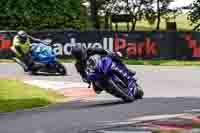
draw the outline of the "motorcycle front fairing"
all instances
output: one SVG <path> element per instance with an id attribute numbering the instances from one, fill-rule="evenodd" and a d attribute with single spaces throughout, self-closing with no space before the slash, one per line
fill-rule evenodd
<path id="1" fill-rule="evenodd" d="M 88 69 L 87 71 L 87 75 L 88 81 L 95 82 L 95 84 L 97 84 L 102 88 L 107 88 L 109 83 L 110 82 L 106 82 L 110 79 L 114 81 L 119 83 L 125 87 L 125 88 L 128 87 L 127 82 L 126 82 L 122 79 L 119 78 L 117 74 L 112 71 L 113 64 L 114 65 L 118 65 L 118 67 L 121 66 L 119 67 L 124 67 L 124 66 L 113 61 L 113 59 L 109 56 L 105 56 L 100 59 L 96 65 L 95 69 Z"/>
<path id="2" fill-rule="evenodd" d="M 113 78 L 111 79 L 115 80 L 118 78 L 112 73 L 111 69 L 113 62 L 112 58 L 108 56 L 104 56 L 106 57 L 102 57 L 98 62 L 96 65 L 95 69 L 90 69 L 90 67 L 87 71 L 87 77 L 89 81 L 95 81 L 95 82 L 99 80 L 102 80 L 108 78 Z"/>
<path id="3" fill-rule="evenodd" d="M 31 54 L 34 60 L 41 63 L 46 64 L 50 64 L 56 60 L 56 56 L 52 48 L 51 47 L 41 43 L 34 43 L 33 45 L 32 43 L 31 50 Z"/>

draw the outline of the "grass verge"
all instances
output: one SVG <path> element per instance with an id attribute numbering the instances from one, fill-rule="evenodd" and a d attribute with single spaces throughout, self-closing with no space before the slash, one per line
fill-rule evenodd
<path id="1" fill-rule="evenodd" d="M 183 61 L 177 60 L 137 60 L 131 59 L 133 60 L 124 60 L 124 63 L 130 65 L 153 65 L 168 66 L 199 66 L 200 64 L 200 59 L 199 61 L 197 60 L 190 61 L 182 60 Z M 61 62 L 66 63 L 73 63 L 76 61 L 73 59 L 59 59 Z M 14 61 L 8 60 L 0 60 L 0 63 L 7 63 L 12 62 Z"/>
<path id="2" fill-rule="evenodd" d="M 8 59 L 0 59 L 0 63 L 13 63 L 15 61 Z M 75 60 L 73 59 L 59 59 L 59 61 L 66 63 L 71 63 Z"/>
<path id="3" fill-rule="evenodd" d="M 13 80 L 6 80 L 2 79 L 4 80 L 0 80 L 0 112 L 9 112 L 24 109 L 30 109 L 30 108 L 46 106 L 50 104 L 58 102 L 65 99 L 66 101 L 66 97 L 63 96 L 56 93 L 52 91 L 47 91 L 42 89 L 35 86 L 28 85 L 23 83 L 19 81 Z"/>
<path id="4" fill-rule="evenodd" d="M 196 60 L 197 61 L 185 61 L 169 60 L 126 60 L 123 62 L 129 65 L 153 65 L 168 66 L 198 66 L 200 65 L 200 61 Z"/>
<path id="5" fill-rule="evenodd" d="M 0 63 L 10 63 L 15 62 L 13 60 L 5 59 L 0 59 Z"/>
<path id="6" fill-rule="evenodd" d="M 176 60 L 137 60 L 131 59 L 133 60 L 124 60 L 124 63 L 130 65 L 153 65 L 168 66 L 196 66 L 200 65 L 200 59 L 199 61 L 197 60 L 190 61 Z M 71 59 L 61 59 L 62 62 L 67 63 L 74 63 L 75 60 Z"/>
<path id="7" fill-rule="evenodd" d="M 177 31 L 192 31 L 194 27 L 195 26 L 190 25 L 191 22 L 187 19 L 188 14 L 187 13 L 183 13 L 179 15 L 178 15 L 175 20 L 175 21 L 177 25 Z M 135 28 L 136 31 L 149 31 L 156 30 L 156 24 L 158 23 L 155 23 L 151 25 L 149 24 L 147 20 L 140 20 L 142 21 L 138 21 Z M 125 23 L 118 23 L 118 31 L 126 31 L 127 29 L 127 24 Z M 165 31 L 166 29 L 166 20 L 162 18 L 160 24 L 160 29 L 161 31 Z M 116 30 L 115 28 L 115 24 L 112 24 L 112 29 L 115 30 Z M 173 23 L 173 20 L 172 21 Z M 131 23 L 130 24 L 131 26 Z"/>

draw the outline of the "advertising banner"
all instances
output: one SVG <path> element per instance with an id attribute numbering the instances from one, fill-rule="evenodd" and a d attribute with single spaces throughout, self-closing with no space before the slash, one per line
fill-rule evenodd
<path id="1" fill-rule="evenodd" d="M 134 59 L 196 59 L 200 58 L 200 32 L 121 32 L 99 31 L 86 31 L 82 32 L 73 30 L 69 31 L 41 32 L 29 32 L 32 36 L 49 42 L 53 46 L 54 50 L 59 57 L 63 58 L 71 56 L 71 47 L 75 45 L 81 45 L 87 48 L 90 47 L 98 47 L 106 49 L 112 52 L 119 51 L 123 53 L 123 58 Z M 16 32 L 0 32 L 0 58 L 6 58 L 4 57 L 10 58 L 4 53 L 8 53 L 9 49 L 12 45 L 12 40 Z"/>

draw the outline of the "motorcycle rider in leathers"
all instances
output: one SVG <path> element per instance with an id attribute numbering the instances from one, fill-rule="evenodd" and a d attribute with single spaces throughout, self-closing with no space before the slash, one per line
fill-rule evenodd
<path id="1" fill-rule="evenodd" d="M 113 63 L 112 69 L 116 71 L 120 74 L 122 75 L 122 77 L 128 81 L 128 88 L 132 90 L 134 95 L 135 99 L 141 99 L 143 94 L 142 94 L 143 92 L 138 91 L 138 89 L 139 88 L 135 87 L 135 80 L 134 75 L 135 77 L 135 72 L 130 72 L 124 64 L 122 64 L 120 59 L 119 59 L 121 55 L 117 53 L 112 53 L 105 50 L 101 48 L 88 48 L 86 51 L 82 46 L 78 45 L 73 47 L 72 46 L 72 51 L 71 51 L 73 56 L 75 57 L 76 61 L 75 66 L 78 72 L 81 76 L 83 81 L 89 83 L 90 85 L 90 81 L 87 80 L 87 76 L 84 70 L 85 70 L 86 62 L 88 58 L 95 54 L 104 55 L 109 55 L 115 62 L 119 62 L 117 63 L 121 65 L 114 65 Z M 92 85 L 95 91 L 97 94 L 101 93 L 102 89 L 97 87 L 97 86 Z"/>
<path id="2" fill-rule="evenodd" d="M 40 40 L 32 37 L 26 33 L 27 32 L 20 30 L 22 31 L 17 32 L 17 34 L 14 38 L 13 40 L 13 44 L 11 48 L 11 49 L 15 54 L 15 56 L 19 59 L 24 63 L 25 63 L 26 67 L 24 68 L 26 72 L 30 70 L 33 70 L 38 68 L 38 67 L 34 62 L 30 54 L 31 44 L 33 42 L 40 42 Z"/>

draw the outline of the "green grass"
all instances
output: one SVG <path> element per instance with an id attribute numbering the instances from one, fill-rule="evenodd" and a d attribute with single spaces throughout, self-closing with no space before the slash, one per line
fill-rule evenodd
<path id="1" fill-rule="evenodd" d="M 133 60 L 124 60 L 124 63 L 130 65 L 154 65 L 169 66 L 196 66 L 200 65 L 200 60 L 198 61 L 199 60 L 193 61 L 187 61 L 171 60 L 137 60 L 131 59 Z M 72 59 L 62 59 L 62 62 L 67 63 L 73 63 L 76 61 Z"/>
<path id="2" fill-rule="evenodd" d="M 177 60 L 137 60 L 131 59 L 133 60 L 129 59 L 131 60 L 124 60 L 124 63 L 130 65 L 154 65 L 169 66 L 199 66 L 200 64 L 200 60 L 191 61 L 181 60 L 183 61 Z M 61 59 L 59 60 L 63 63 L 75 63 L 75 60 L 73 59 Z M 8 61 L 6 59 L 5 62 L 12 62 L 13 61 Z M 4 61 L 1 61 L 0 59 L 0 63 L 3 62 L 4 62 Z"/>
<path id="3" fill-rule="evenodd" d="M 62 58 L 64 59 L 59 59 L 59 61 L 66 63 L 73 63 L 75 60 L 71 58 L 67 59 Z"/>
<path id="4" fill-rule="evenodd" d="M 175 21 L 176 21 L 177 25 L 177 27 L 178 31 L 191 31 L 194 27 L 190 25 L 190 21 L 188 20 L 187 19 L 187 15 L 186 13 L 184 14 L 184 13 L 178 16 L 177 17 Z M 144 20 L 140 21 L 138 21 L 136 25 L 136 29 L 134 30 L 139 31 L 151 31 L 156 29 L 156 23 L 152 25 L 149 24 L 148 21 Z M 120 23 L 118 24 L 118 28 L 119 32 L 121 29 L 122 31 L 127 30 L 127 28 L 126 23 Z M 164 19 L 161 19 L 160 28 L 160 30 L 165 30 L 166 28 L 166 23 Z M 113 29 L 114 31 L 115 29 L 115 24 L 112 25 Z"/>
<path id="5" fill-rule="evenodd" d="M 35 86 L 31 86 L 23 83 L 19 81 L 13 80 L 0 80 L 0 112 L 7 112 L 19 110 L 23 109 L 27 109 L 31 108 L 38 107 L 46 106 L 50 104 L 55 103 L 64 99 L 66 99 L 67 98 L 63 96 L 55 93 L 56 92 L 50 91 L 46 91 Z"/>
<path id="6" fill-rule="evenodd" d="M 0 63 L 13 63 L 15 61 L 8 59 L 0 59 Z M 59 59 L 59 61 L 67 63 L 71 63 L 75 60 L 68 58 L 70 59 Z"/>
<path id="7" fill-rule="evenodd" d="M 200 60 L 198 61 L 199 60 L 195 61 L 185 61 L 169 60 L 126 60 L 123 62 L 129 65 L 153 65 L 168 66 L 199 66 L 200 64 Z"/>
<path id="8" fill-rule="evenodd" d="M 12 63 L 13 61 L 14 60 L 4 59 L 0 59 L 0 63 Z"/>
<path id="9" fill-rule="evenodd" d="M 151 133 L 183 133 L 183 130 L 176 130 L 178 131 L 173 130 L 169 131 L 171 130 L 167 131 L 154 131 Z"/>

